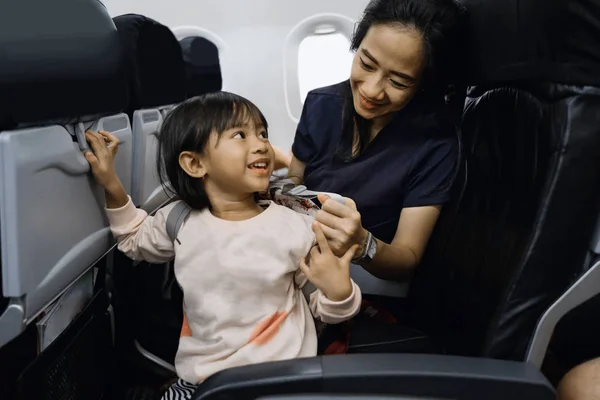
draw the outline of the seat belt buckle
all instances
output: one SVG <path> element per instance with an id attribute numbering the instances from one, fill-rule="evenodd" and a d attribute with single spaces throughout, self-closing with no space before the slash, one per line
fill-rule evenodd
<path id="1" fill-rule="evenodd" d="M 318 192 L 309 190 L 303 185 L 296 186 L 291 179 L 274 177 L 272 175 L 268 189 L 263 193 L 261 193 L 261 198 L 272 201 L 300 213 L 314 217 L 316 213 L 320 208 L 320 203 L 317 197 L 319 193 L 322 193 L 343 204 L 344 200 L 342 196 L 334 193 Z"/>

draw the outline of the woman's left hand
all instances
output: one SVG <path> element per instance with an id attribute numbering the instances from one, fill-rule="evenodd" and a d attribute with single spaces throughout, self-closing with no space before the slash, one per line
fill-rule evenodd
<path id="1" fill-rule="evenodd" d="M 352 245 L 358 245 L 355 255 L 360 256 L 364 250 L 364 245 L 369 233 L 362 227 L 361 216 L 357 209 L 355 202 L 349 198 L 344 198 L 344 204 L 330 199 L 328 195 L 319 194 L 318 198 L 322 205 L 321 209 L 316 213 L 316 219 L 320 224 L 331 249 L 337 257 L 342 257 Z"/>

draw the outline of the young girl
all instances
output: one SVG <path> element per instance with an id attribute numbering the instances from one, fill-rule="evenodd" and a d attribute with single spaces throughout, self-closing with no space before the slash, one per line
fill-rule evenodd
<path id="1" fill-rule="evenodd" d="M 232 367 L 271 361 L 317 355 L 317 336 L 313 316 L 325 323 L 334 324 L 348 320 L 358 313 L 362 294 L 349 275 L 349 265 L 357 247 L 352 248 L 340 259 L 333 254 L 319 225 L 311 218 L 269 201 L 259 205 L 255 193 L 267 190 L 274 163 L 274 152 L 267 135 L 267 122 L 258 108 L 245 98 L 226 92 L 217 92 L 190 99 L 178 106 L 166 118 L 160 131 L 158 169 L 162 180 L 165 175 L 176 195 L 194 209 L 172 242 L 166 233 L 166 217 L 177 202 L 167 205 L 152 216 L 134 206 L 115 173 L 114 160 L 119 141 L 110 132 L 85 132 L 93 152 L 85 153 L 95 179 L 105 188 L 108 219 L 119 249 L 132 259 L 161 264 L 174 259 L 175 275 L 184 295 L 184 319 L 175 365 L 179 379 L 162 398 L 191 398 L 196 385 L 215 372 Z M 301 291 L 308 278 L 317 289 L 310 295 L 309 305 Z"/>

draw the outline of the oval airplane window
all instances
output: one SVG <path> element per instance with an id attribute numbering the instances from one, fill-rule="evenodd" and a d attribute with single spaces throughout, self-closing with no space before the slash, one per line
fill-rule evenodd
<path id="1" fill-rule="evenodd" d="M 317 14 L 299 22 L 287 35 L 284 46 L 283 63 L 283 86 L 287 112 L 292 121 L 298 123 L 306 93 L 313 89 L 343 81 L 349 77 L 351 67 L 352 55 L 349 49 L 350 45 L 349 41 L 354 29 L 354 19 L 338 14 Z"/>
<path id="2" fill-rule="evenodd" d="M 300 100 L 303 104 L 307 94 L 310 90 L 343 81 L 350 76 L 350 72 L 353 54 L 350 50 L 350 40 L 345 35 L 334 30 L 326 31 L 326 28 L 320 27 L 321 32 L 307 37 L 300 43 L 298 51 L 298 79 Z"/>

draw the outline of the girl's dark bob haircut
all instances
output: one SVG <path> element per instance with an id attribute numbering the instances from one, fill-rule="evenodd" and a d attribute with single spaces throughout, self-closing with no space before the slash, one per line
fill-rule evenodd
<path id="1" fill-rule="evenodd" d="M 202 183 L 201 179 L 191 177 L 179 166 L 179 155 L 185 151 L 190 151 L 202 154 L 206 151 L 206 147 L 212 134 L 220 134 L 227 130 L 247 124 L 251 122 L 268 130 L 267 120 L 255 104 L 243 97 L 229 92 L 221 91 L 204 94 L 188 99 L 170 111 L 163 122 L 159 133 L 158 142 L 157 173 L 161 183 L 165 189 L 176 195 L 194 209 L 202 209 L 210 205 Z"/>

